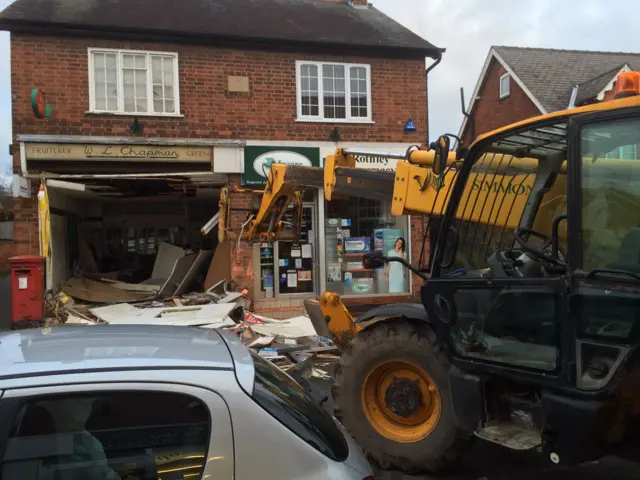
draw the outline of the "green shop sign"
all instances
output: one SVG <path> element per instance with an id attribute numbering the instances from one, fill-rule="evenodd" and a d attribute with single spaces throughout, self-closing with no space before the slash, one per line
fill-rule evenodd
<path id="1" fill-rule="evenodd" d="M 265 185 L 272 164 L 278 164 L 320 167 L 320 153 L 319 148 L 307 147 L 285 147 L 263 146 L 247 146 L 244 150 L 244 173 L 242 176 L 242 185 L 257 185 L 261 186 Z"/>

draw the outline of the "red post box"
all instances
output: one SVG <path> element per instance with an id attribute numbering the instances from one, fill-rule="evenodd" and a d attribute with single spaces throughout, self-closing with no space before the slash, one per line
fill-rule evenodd
<path id="1" fill-rule="evenodd" d="M 12 328 L 23 326 L 22 322 L 40 322 L 44 317 L 44 266 L 45 258 L 37 256 L 18 256 L 8 259 L 11 266 L 12 310 Z"/>

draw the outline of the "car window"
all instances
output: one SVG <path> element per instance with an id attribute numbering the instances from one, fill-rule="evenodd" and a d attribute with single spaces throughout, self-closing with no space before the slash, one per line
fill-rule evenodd
<path id="1" fill-rule="evenodd" d="M 331 459 L 338 461 L 344 461 L 348 456 L 349 452 L 348 445 L 344 436 L 331 416 L 319 405 L 315 404 L 302 388 L 289 375 L 252 352 L 255 368 L 255 382 L 253 396 L 254 400 L 264 409 L 286 427 L 316 449 Z"/>
<path id="2" fill-rule="evenodd" d="M 165 392 L 111 392 L 85 395 L 37 397 L 27 401 L 19 408 L 13 421 L 1 468 L 2 480 L 112 480 L 131 479 L 142 480 L 201 479 L 203 471 L 210 433 L 210 420 L 208 408 L 199 400 L 189 396 Z"/>

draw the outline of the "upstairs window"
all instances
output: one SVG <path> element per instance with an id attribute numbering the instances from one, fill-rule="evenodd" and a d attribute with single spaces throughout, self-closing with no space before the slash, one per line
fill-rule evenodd
<path id="1" fill-rule="evenodd" d="M 510 76 L 507 72 L 500 77 L 499 92 L 499 99 L 503 99 L 509 96 L 510 94 Z"/>
<path id="2" fill-rule="evenodd" d="M 162 116 L 179 116 L 178 71 L 178 54 L 170 53 L 101 49 L 89 49 L 90 112 L 100 113 L 157 115 Z"/>
<path id="3" fill-rule="evenodd" d="M 372 122 L 371 113 L 371 82 L 370 65 L 298 61 L 296 65 L 297 73 L 297 120 L 308 121 L 368 123 Z"/>

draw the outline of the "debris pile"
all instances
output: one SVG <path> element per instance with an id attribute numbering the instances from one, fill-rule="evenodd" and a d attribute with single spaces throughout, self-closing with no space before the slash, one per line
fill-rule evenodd
<path id="1" fill-rule="evenodd" d="M 234 328 L 234 332 L 238 335 L 245 345 L 253 350 L 259 355 L 275 364 L 284 371 L 288 371 L 304 378 L 314 377 L 327 379 L 331 377 L 336 363 L 339 359 L 338 350 L 331 340 L 324 337 L 318 336 L 309 317 L 305 316 L 294 317 L 286 320 L 277 320 L 246 312 L 244 321 Z"/>
<path id="2" fill-rule="evenodd" d="M 236 292 L 234 286 L 226 280 L 220 280 L 209 288 L 205 288 L 215 270 L 215 258 L 211 251 L 202 250 L 197 253 L 191 253 L 167 243 L 160 243 L 150 278 L 138 283 L 129 283 L 119 280 L 117 275 L 85 273 L 67 280 L 59 292 L 50 293 L 46 299 L 47 327 L 55 324 L 72 325 L 114 324 L 119 325 L 166 325 L 232 329 L 247 347 L 284 370 L 296 375 L 297 380 L 311 377 L 330 378 L 338 356 L 338 350 L 330 340 L 318 335 L 309 317 L 301 316 L 283 320 L 270 319 L 251 312 L 248 291 Z"/>

